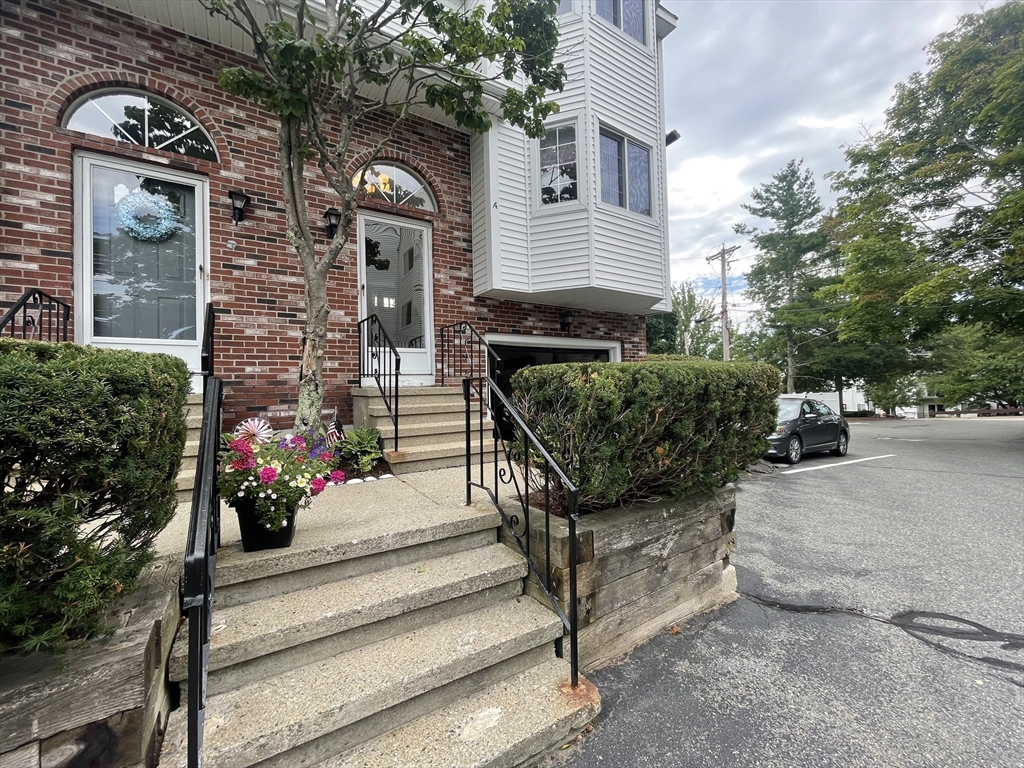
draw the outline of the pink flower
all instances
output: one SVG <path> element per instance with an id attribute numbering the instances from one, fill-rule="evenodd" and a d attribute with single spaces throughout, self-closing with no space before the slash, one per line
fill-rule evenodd
<path id="1" fill-rule="evenodd" d="M 261 481 L 266 484 L 272 483 L 277 477 L 277 470 L 271 466 L 265 466 L 260 470 L 259 475 Z"/>
<path id="2" fill-rule="evenodd" d="M 229 443 L 229 447 L 235 451 L 238 455 L 244 459 L 252 458 L 253 454 L 252 447 L 246 440 L 240 438 Z"/>
<path id="3" fill-rule="evenodd" d="M 330 478 L 331 482 L 338 483 L 345 483 L 346 476 L 344 472 L 340 470 L 335 470 L 330 473 Z"/>
<path id="4" fill-rule="evenodd" d="M 333 461 L 334 459 L 333 453 L 324 453 L 319 457 L 323 462 L 329 463 Z"/>
<path id="5" fill-rule="evenodd" d="M 301 436 L 294 436 L 291 441 L 291 446 L 294 447 L 304 448 L 306 444 L 305 439 Z"/>
<path id="6" fill-rule="evenodd" d="M 247 458 L 245 457 L 241 457 L 232 461 L 231 464 L 232 470 L 241 471 L 255 467 L 255 460 L 251 455 Z"/>
<path id="7" fill-rule="evenodd" d="M 313 495 L 317 495 L 322 492 L 325 488 L 327 483 L 322 477 L 318 476 L 313 479 L 310 483 L 310 487 Z"/>

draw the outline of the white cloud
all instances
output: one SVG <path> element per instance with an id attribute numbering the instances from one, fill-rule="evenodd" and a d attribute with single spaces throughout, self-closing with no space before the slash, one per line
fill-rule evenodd
<path id="1" fill-rule="evenodd" d="M 860 141 L 863 127 L 881 128 L 895 85 L 928 65 L 924 47 L 940 32 L 953 29 L 958 15 L 980 11 L 978 0 L 892 0 L 866 3 L 858 0 L 725 2 L 666 2 L 681 19 L 678 28 L 665 42 L 667 130 L 678 129 L 682 138 L 668 150 L 668 204 L 673 280 L 712 279 L 718 270 L 704 259 L 722 245 L 741 245 L 731 275 L 742 276 L 754 259 L 748 240 L 733 233 L 732 224 L 749 219 L 741 207 L 753 188 L 765 182 L 789 160 L 803 158 L 818 180 L 818 191 L 827 207 L 835 201 L 823 174 L 844 167 L 842 147 Z"/>

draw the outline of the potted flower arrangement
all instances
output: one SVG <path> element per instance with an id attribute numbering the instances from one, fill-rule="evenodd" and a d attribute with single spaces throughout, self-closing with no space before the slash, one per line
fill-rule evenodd
<path id="1" fill-rule="evenodd" d="M 251 419 L 240 424 L 233 434 L 223 436 L 226 446 L 220 469 L 220 492 L 227 504 L 235 509 L 242 538 L 243 550 L 247 552 L 290 546 L 294 535 L 296 513 L 329 485 L 345 482 L 344 472 L 332 469 L 335 457 L 326 437 L 316 434 L 275 436 L 268 423 L 262 420 Z"/>

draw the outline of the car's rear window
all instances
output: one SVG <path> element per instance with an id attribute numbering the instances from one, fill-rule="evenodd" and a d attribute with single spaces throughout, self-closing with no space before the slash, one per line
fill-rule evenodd
<path id="1" fill-rule="evenodd" d="M 797 400 L 778 400 L 778 420 L 791 420 L 798 417 L 800 409 L 801 401 Z"/>

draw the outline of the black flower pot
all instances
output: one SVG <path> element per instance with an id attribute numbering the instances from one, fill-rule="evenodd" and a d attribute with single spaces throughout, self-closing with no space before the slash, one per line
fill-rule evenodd
<path id="1" fill-rule="evenodd" d="M 285 519 L 283 527 L 277 531 L 267 529 L 260 521 L 255 509 L 255 501 L 250 499 L 239 499 L 235 506 L 244 552 L 251 552 L 269 549 L 284 548 L 291 546 L 294 537 L 296 514 L 295 510 L 291 511 Z"/>

